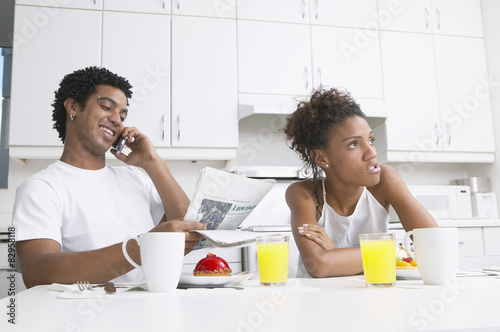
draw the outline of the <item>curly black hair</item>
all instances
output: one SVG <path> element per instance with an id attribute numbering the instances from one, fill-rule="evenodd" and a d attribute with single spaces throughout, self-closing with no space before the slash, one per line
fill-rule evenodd
<path id="1" fill-rule="evenodd" d="M 52 107 L 53 107 L 52 118 L 54 122 L 53 128 L 57 130 L 63 143 L 65 142 L 66 126 L 66 117 L 67 113 L 65 108 L 64 103 L 67 98 L 72 98 L 84 108 L 87 101 L 90 96 L 97 91 L 97 86 L 102 85 L 106 85 L 120 89 L 124 93 L 127 98 L 127 104 L 132 95 L 131 84 L 124 78 L 113 73 L 105 68 L 93 66 L 83 69 L 77 70 L 72 73 L 65 75 L 61 82 L 57 91 L 55 91 L 55 98 Z"/>
<path id="2" fill-rule="evenodd" d="M 311 168 L 313 175 L 314 190 L 313 195 L 316 199 L 318 210 L 320 205 L 319 192 L 319 169 L 315 162 L 314 149 L 324 149 L 328 147 L 332 131 L 335 127 L 344 123 L 346 119 L 355 116 L 365 118 L 365 114 L 361 111 L 360 107 L 354 100 L 348 92 L 338 90 L 334 88 L 328 90 L 320 88 L 312 94 L 309 101 L 302 101 L 297 106 L 297 110 L 289 116 L 284 130 L 287 140 L 291 142 L 290 148 L 296 151 L 307 166 Z"/>

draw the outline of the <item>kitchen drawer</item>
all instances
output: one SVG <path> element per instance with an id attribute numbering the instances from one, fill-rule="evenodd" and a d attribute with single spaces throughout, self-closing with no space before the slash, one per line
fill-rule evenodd
<path id="1" fill-rule="evenodd" d="M 459 248 L 459 254 L 461 257 L 480 256 L 484 256 L 483 241 L 482 235 L 483 236 L 481 228 L 477 227 L 478 228 L 458 228 Z"/>
<path id="2" fill-rule="evenodd" d="M 483 231 L 484 245 L 485 256 L 499 256 L 500 254 L 500 227 L 483 227 Z"/>

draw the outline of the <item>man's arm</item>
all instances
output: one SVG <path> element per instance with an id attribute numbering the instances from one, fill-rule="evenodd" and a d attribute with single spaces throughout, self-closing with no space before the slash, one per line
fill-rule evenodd
<path id="1" fill-rule="evenodd" d="M 182 219 L 187 211 L 190 201 L 180 186 L 172 175 L 167 165 L 159 156 L 155 148 L 146 135 L 142 134 L 136 128 L 130 127 L 126 127 L 123 134 L 128 136 L 127 146 L 133 151 L 126 155 L 122 153 L 118 154 L 112 152 L 118 159 L 129 165 L 143 168 L 151 179 L 156 189 L 160 196 L 165 212 L 165 216 L 164 220 Z"/>
<path id="2" fill-rule="evenodd" d="M 100 283 L 105 282 L 124 274 L 128 272 L 134 268 L 125 258 L 122 252 L 121 243 L 100 249 L 82 252 L 61 252 L 61 247 L 58 242 L 50 239 L 36 239 L 17 242 L 16 247 L 20 260 L 23 279 L 27 288 L 42 284 L 60 283 L 69 284 L 77 283 L 75 281 L 88 281 L 91 283 Z M 140 263 L 139 247 L 131 240 L 127 245 L 127 249 L 129 254 L 133 260 Z"/>
<path id="3" fill-rule="evenodd" d="M 185 215 L 190 204 L 190 200 L 172 175 L 169 169 L 164 161 L 158 158 L 158 159 L 150 163 L 145 170 L 153 182 L 162 201 L 165 211 L 165 220 L 182 219 Z"/>
<path id="4" fill-rule="evenodd" d="M 125 258 L 122 251 L 122 242 L 103 248 L 94 250 L 78 252 L 61 252 L 61 246 L 57 241 L 49 239 L 32 239 L 34 240 L 17 241 L 16 246 L 20 261 L 23 279 L 28 288 L 38 285 L 56 283 L 72 284 L 78 281 L 88 281 L 92 283 L 102 283 L 120 276 L 130 271 L 134 268 Z M 185 253 L 190 252 L 195 245 L 203 238 L 200 234 L 187 232 L 193 229 L 203 229 L 203 224 L 196 222 L 177 220 L 172 220 L 161 224 L 150 230 L 160 232 L 185 232 L 186 239 L 185 244 Z M 135 262 L 141 265 L 140 252 L 139 247 L 135 241 L 128 241 L 127 246 L 127 252 Z"/>

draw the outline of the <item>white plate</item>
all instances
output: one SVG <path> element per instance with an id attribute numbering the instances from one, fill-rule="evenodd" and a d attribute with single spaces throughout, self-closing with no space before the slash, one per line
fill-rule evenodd
<path id="1" fill-rule="evenodd" d="M 399 279 L 421 279 L 418 269 L 413 270 L 409 269 L 396 269 L 396 278 Z"/>
<path id="2" fill-rule="evenodd" d="M 227 285 L 235 285 L 247 280 L 252 277 L 253 273 L 242 273 L 237 275 L 225 276 L 199 276 L 189 275 L 185 274 L 180 276 L 179 286 L 198 287 L 221 287 Z"/>

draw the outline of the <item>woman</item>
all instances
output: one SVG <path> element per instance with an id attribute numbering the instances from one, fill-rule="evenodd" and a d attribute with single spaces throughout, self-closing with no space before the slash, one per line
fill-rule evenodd
<path id="1" fill-rule="evenodd" d="M 285 130 L 286 138 L 291 141 L 291 148 L 298 152 L 306 165 L 312 168 L 313 180 L 292 183 L 286 193 L 286 200 L 291 212 L 291 221 L 294 237 L 300 252 L 300 257 L 297 277 L 327 277 L 360 274 L 363 270 L 358 235 L 364 233 L 387 232 L 389 216 L 388 211 L 391 204 L 398 215 L 406 231 L 416 228 L 438 227 L 434 219 L 414 198 L 399 175 L 389 165 L 378 165 L 373 133 L 362 111 L 349 94 L 335 89 L 326 90 L 320 89 L 313 94 L 309 101 L 299 103 L 298 108 L 288 119 Z M 324 180 L 319 179 L 321 169 L 324 173 Z"/>

